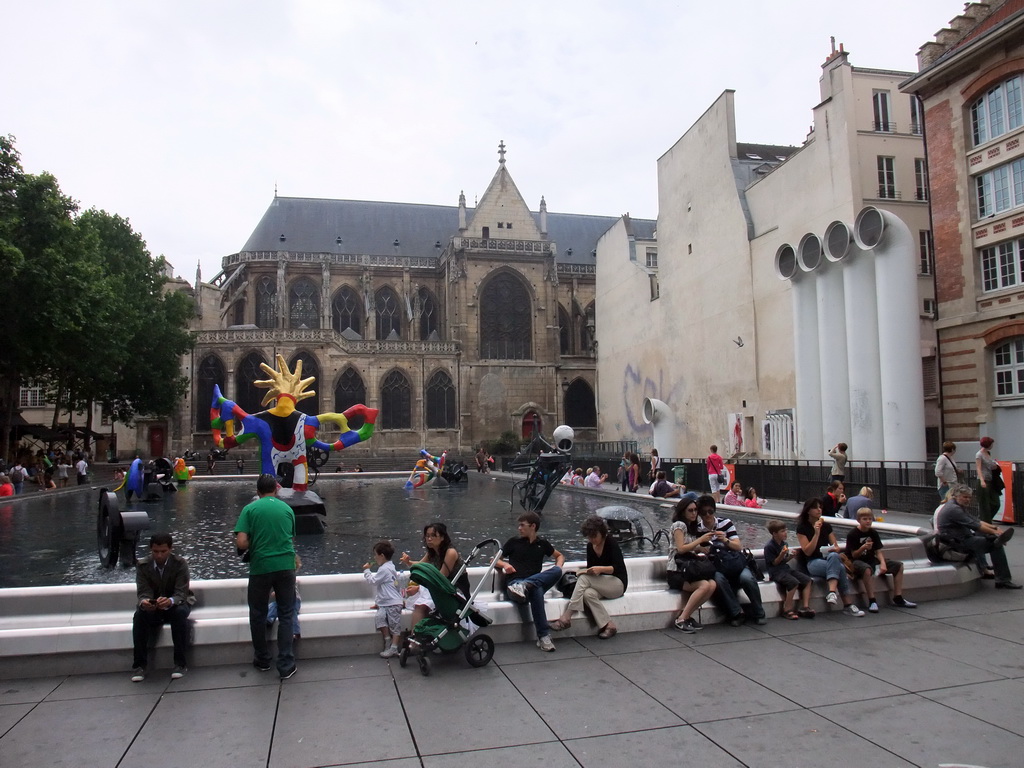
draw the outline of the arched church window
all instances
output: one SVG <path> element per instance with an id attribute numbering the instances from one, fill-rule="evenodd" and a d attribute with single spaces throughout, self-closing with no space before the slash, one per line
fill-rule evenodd
<path id="1" fill-rule="evenodd" d="M 277 327 L 277 309 L 276 280 L 268 276 L 264 276 L 258 280 L 256 287 L 256 325 L 261 328 L 267 328 L 271 329 Z"/>
<path id="2" fill-rule="evenodd" d="M 432 293 L 426 288 L 420 288 L 418 295 L 420 308 L 419 327 L 419 339 L 423 341 L 430 340 L 432 334 L 436 334 L 435 338 L 439 338 L 439 313 L 437 303 Z"/>
<path id="3" fill-rule="evenodd" d="M 381 385 L 381 404 L 380 413 L 382 429 L 411 429 L 411 387 L 408 379 L 401 371 L 394 370 L 385 377 Z"/>
<path id="4" fill-rule="evenodd" d="M 266 390 L 255 387 L 254 382 L 258 380 L 266 380 L 269 376 L 260 368 L 260 364 L 266 362 L 263 356 L 258 352 L 254 351 L 245 357 L 236 372 L 236 404 L 249 414 L 257 413 L 265 409 L 261 402 Z"/>
<path id="5" fill-rule="evenodd" d="M 522 280 L 507 272 L 502 272 L 489 280 L 481 292 L 480 302 L 481 312 L 480 318 L 481 327 L 480 356 L 484 359 L 532 359 L 532 304 L 529 293 Z"/>
<path id="6" fill-rule="evenodd" d="M 320 367 L 316 357 L 305 350 L 292 356 L 289 366 L 291 370 L 295 372 L 297 361 L 302 360 L 302 378 L 315 377 L 316 381 L 308 388 L 316 392 L 314 397 L 303 399 L 296 404 L 296 409 L 310 415 L 316 415 L 320 413 Z"/>
<path id="7" fill-rule="evenodd" d="M 593 390 L 584 379 L 576 379 L 569 386 L 566 392 L 564 405 L 566 422 L 569 426 L 577 428 L 597 428 L 596 404 Z"/>
<path id="8" fill-rule="evenodd" d="M 304 328 L 311 329 L 320 327 L 319 291 L 312 280 L 305 278 L 300 278 L 292 283 L 289 293 L 289 328 Z"/>
<path id="9" fill-rule="evenodd" d="M 366 404 L 366 389 L 363 380 L 356 370 L 350 366 L 345 369 L 339 378 L 334 392 L 334 410 L 338 413 L 342 413 L 353 405 Z M 349 423 L 350 428 L 357 429 L 363 424 L 361 418 L 358 423 Z"/>
<path id="10" fill-rule="evenodd" d="M 377 291 L 375 295 L 376 327 L 377 339 L 386 340 L 394 333 L 396 337 L 401 338 L 401 307 L 396 293 L 390 287 L 384 287 Z"/>
<path id="11" fill-rule="evenodd" d="M 426 425 L 428 429 L 445 429 L 457 427 L 456 398 L 455 388 L 449 375 L 443 371 L 438 371 L 429 380 L 426 391 Z"/>
<path id="12" fill-rule="evenodd" d="M 226 383 L 224 365 L 216 355 L 208 355 L 201 362 L 196 372 L 196 388 L 194 400 L 195 409 L 195 431 L 206 431 L 210 429 L 210 414 L 214 385 L 220 385 L 222 393 Z"/>
<path id="13" fill-rule="evenodd" d="M 561 355 L 571 355 L 571 346 L 572 330 L 568 313 L 560 304 L 558 309 L 559 329 L 559 343 Z"/>
<path id="14" fill-rule="evenodd" d="M 350 286 L 343 286 L 335 295 L 332 306 L 333 324 L 334 330 L 340 333 L 350 328 L 357 334 L 362 335 L 363 308 L 360 296 Z"/>

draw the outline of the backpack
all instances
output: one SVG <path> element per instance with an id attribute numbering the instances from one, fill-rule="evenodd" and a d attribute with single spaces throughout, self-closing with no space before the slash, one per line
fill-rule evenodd
<path id="1" fill-rule="evenodd" d="M 24 482 L 25 478 L 25 474 L 23 470 L 17 468 L 12 470 L 10 477 L 12 484 L 16 484 Z"/>

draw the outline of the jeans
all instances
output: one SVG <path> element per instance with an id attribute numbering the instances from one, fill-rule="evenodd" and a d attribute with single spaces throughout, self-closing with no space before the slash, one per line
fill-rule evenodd
<path id="1" fill-rule="evenodd" d="M 562 574 L 561 568 L 557 565 L 525 578 L 517 578 L 513 577 L 508 580 L 508 584 L 519 582 L 529 585 L 527 589 L 527 595 L 538 638 L 550 635 L 550 628 L 546 617 L 544 596 L 546 592 L 560 581 Z"/>
<path id="2" fill-rule="evenodd" d="M 946 495 L 948 492 L 950 487 L 948 484 L 944 484 L 938 487 L 938 492 L 941 501 L 946 501 Z"/>
<path id="3" fill-rule="evenodd" d="M 843 564 L 839 553 L 830 551 L 826 557 L 807 560 L 806 568 L 810 576 L 824 578 L 830 580 L 834 579 L 838 581 L 838 592 L 843 595 L 849 593 L 849 583 L 846 569 Z"/>
<path id="4" fill-rule="evenodd" d="M 247 597 L 251 637 L 254 650 L 254 661 L 262 665 L 269 664 L 272 658 L 268 648 L 266 627 L 269 607 L 269 598 L 271 590 L 275 591 L 279 619 L 277 633 L 277 651 L 276 666 L 279 673 L 286 674 L 296 665 L 293 650 L 293 627 L 295 603 L 295 571 L 291 569 L 256 575 L 249 574 Z"/>
<path id="5" fill-rule="evenodd" d="M 1011 580 L 1011 574 L 1003 546 L 998 544 L 995 537 L 986 535 L 972 535 L 960 543 L 953 545 L 954 549 L 967 553 L 973 553 L 980 568 L 986 567 L 987 560 L 986 555 L 990 556 L 996 580 L 1000 582 L 1007 582 Z"/>
<path id="6" fill-rule="evenodd" d="M 760 595 L 760 589 L 758 583 L 749 568 L 744 568 L 736 579 L 734 583 L 721 573 L 716 573 L 714 578 L 717 586 L 715 594 L 717 600 L 727 612 L 730 618 L 735 618 L 743 613 L 743 609 L 737 597 L 736 588 L 742 589 L 746 594 L 750 602 L 746 612 L 753 618 L 764 618 L 765 614 Z"/>
<path id="7" fill-rule="evenodd" d="M 148 663 L 148 648 L 151 629 L 157 630 L 166 623 L 171 624 L 174 666 L 187 667 L 185 651 L 188 645 L 190 631 L 188 620 L 191 608 L 187 603 L 183 605 L 175 605 L 166 610 L 144 611 L 140 608 L 136 610 L 133 619 L 133 640 L 134 654 L 133 667 L 146 668 Z"/>
<path id="8" fill-rule="evenodd" d="M 294 635 L 301 635 L 301 630 L 299 616 L 301 605 L 301 600 L 296 593 L 294 605 L 293 621 L 292 623 Z M 278 609 L 276 600 L 269 603 L 267 618 L 267 626 L 270 627 L 278 618 Z"/>

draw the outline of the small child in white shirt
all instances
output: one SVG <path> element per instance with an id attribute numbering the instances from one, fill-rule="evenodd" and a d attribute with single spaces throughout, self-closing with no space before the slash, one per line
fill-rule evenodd
<path id="1" fill-rule="evenodd" d="M 404 601 L 397 584 L 398 576 L 396 569 L 391 560 L 394 554 L 394 547 L 390 541 L 383 540 L 374 545 L 373 551 L 378 567 L 376 572 L 371 572 L 369 563 L 364 564 L 362 568 L 364 577 L 376 590 L 374 607 L 376 607 L 375 626 L 381 633 L 385 642 L 385 649 L 379 654 L 383 658 L 390 658 L 398 655 L 401 630 L 401 616 Z"/>

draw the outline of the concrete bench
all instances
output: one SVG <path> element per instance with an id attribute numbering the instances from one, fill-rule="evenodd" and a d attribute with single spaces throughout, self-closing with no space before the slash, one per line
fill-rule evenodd
<path id="1" fill-rule="evenodd" d="M 132 619 L 135 603 L 135 587 L 132 583 L 54 587 L 0 589 L 0 678 L 76 672 L 127 670 L 131 665 Z M 380 649 L 380 639 L 373 627 L 373 592 L 360 574 L 300 576 L 302 638 L 296 652 L 303 658 L 374 653 Z M 190 617 L 194 632 L 189 664 L 197 666 L 247 661 L 251 652 L 245 579 L 192 581 L 197 600 Z M 621 632 L 668 628 L 680 610 L 680 593 L 667 590 L 665 555 L 627 559 L 630 586 L 624 596 L 605 603 Z M 886 554 L 905 563 L 904 593 L 916 602 L 966 595 L 976 588 L 977 571 L 951 564 L 936 565 L 928 561 L 921 540 L 912 538 L 887 541 Z M 498 643 L 534 639 L 527 608 L 505 601 L 499 575 L 482 567 L 469 569 L 472 586 L 485 581 L 476 602 L 495 622 L 486 630 Z M 761 595 L 768 617 L 777 616 L 781 598 L 774 583 L 761 582 Z M 153 667 L 170 666 L 170 631 L 161 631 L 157 637 Z M 568 601 L 553 589 L 546 600 L 549 619 L 560 615 Z M 578 620 L 562 636 L 591 634 L 597 630 L 590 619 Z M 824 612 L 824 590 L 816 584 L 812 606 Z M 711 622 L 721 617 L 710 604 L 702 609 L 701 620 Z M 886 603 L 887 579 L 878 579 L 877 591 L 882 604 Z M 566 571 L 583 563 L 566 563 Z"/>

